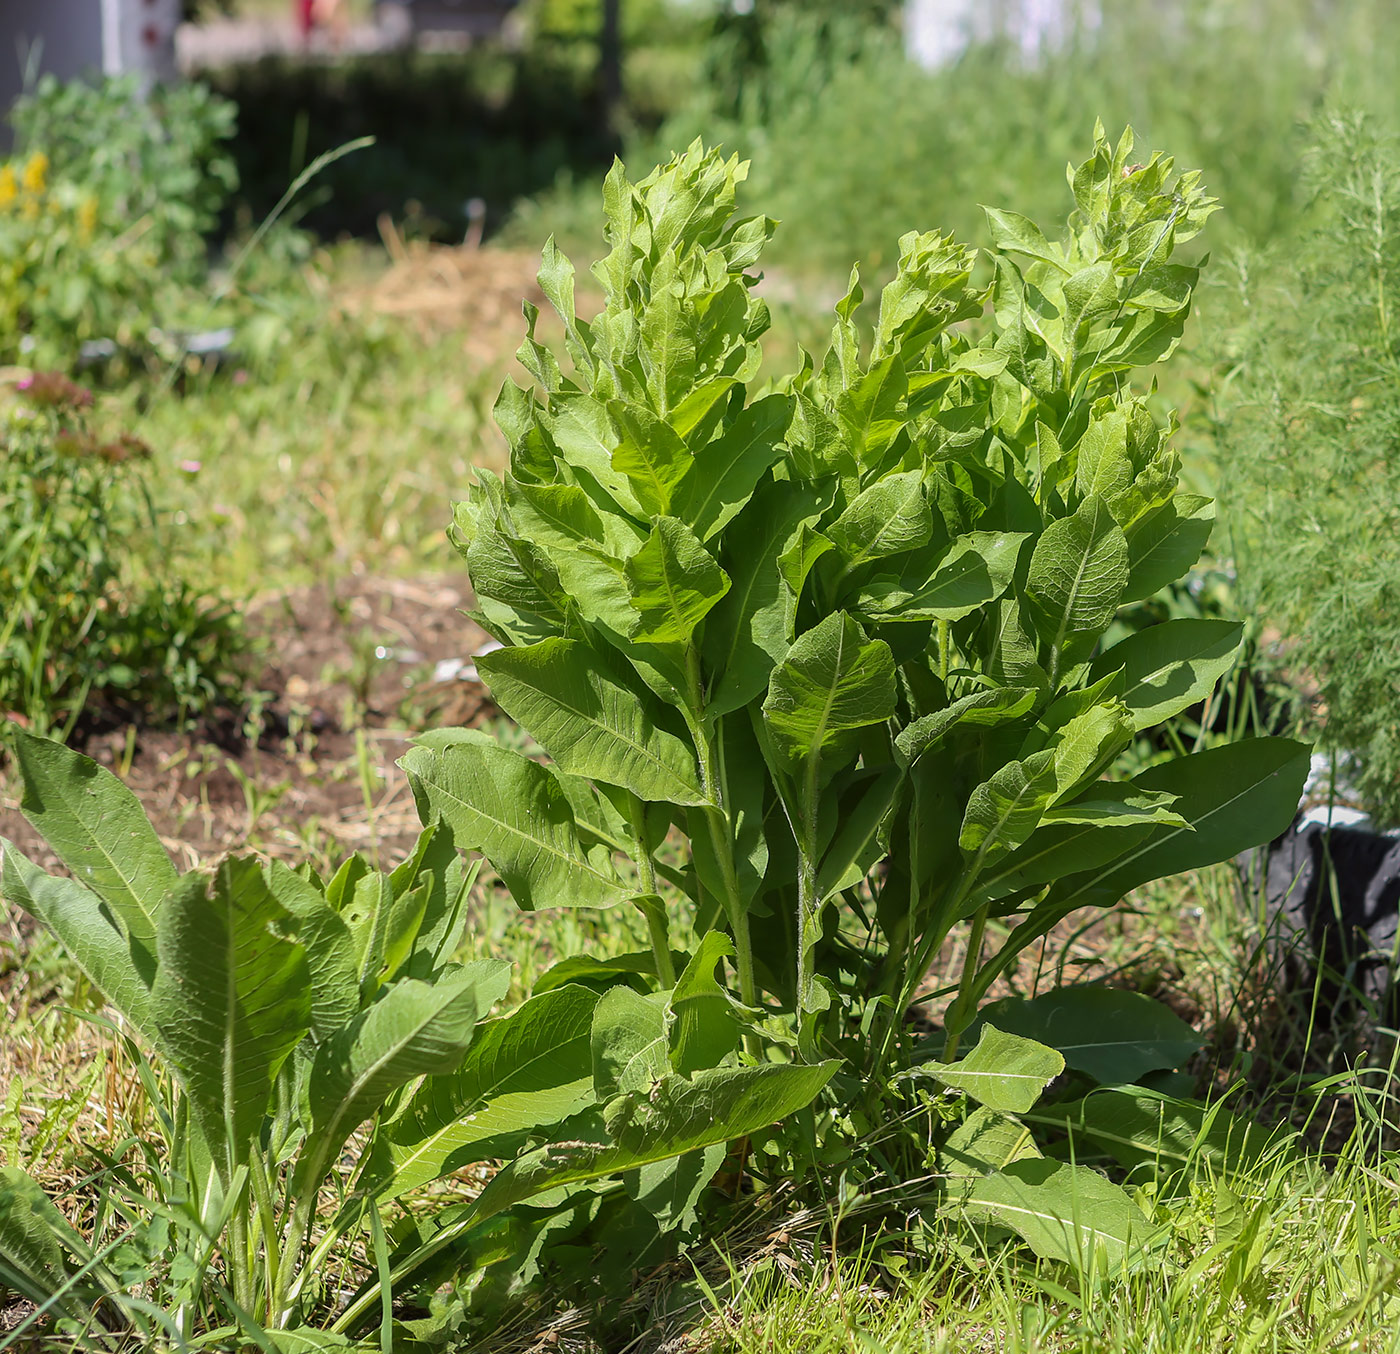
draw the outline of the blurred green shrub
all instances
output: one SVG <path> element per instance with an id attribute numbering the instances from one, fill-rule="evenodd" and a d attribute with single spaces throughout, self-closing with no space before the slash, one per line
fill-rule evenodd
<path id="1" fill-rule="evenodd" d="M 139 345 L 180 306 L 180 291 L 201 283 L 207 264 L 206 239 L 237 180 L 233 161 L 223 146 L 233 132 L 235 107 L 195 82 L 158 90 L 143 99 L 134 78 L 62 83 L 49 76 L 17 102 L 11 115 L 17 143 L 16 157 L 0 166 L 0 355 L 13 359 L 21 351 L 40 364 L 71 364 L 86 340 L 107 339 L 121 346 Z"/>
<path id="2" fill-rule="evenodd" d="M 1317 122 L 1306 178 L 1312 205 L 1302 226 L 1271 249 L 1240 260 L 1239 365 L 1227 390 L 1226 417 L 1220 429 L 1220 487 L 1245 599 L 1278 634 L 1274 658 L 1311 696 L 1309 719 L 1327 746 L 1344 755 L 1345 774 L 1375 817 L 1400 822 L 1400 337 L 1395 310 L 1400 283 L 1400 145 L 1360 115 L 1331 115 Z"/>
<path id="3" fill-rule="evenodd" d="M 173 572 L 145 474 L 149 448 L 128 433 L 105 439 L 94 434 L 84 414 L 92 395 L 57 372 L 40 372 L 20 382 L 16 398 L 0 415 L 0 677 L 0 715 L 21 716 L 33 729 L 65 735 L 83 720 L 96 723 L 133 717 L 146 724 L 183 726 L 216 710 L 238 710 L 249 698 L 248 656 L 250 648 L 239 614 L 218 597 L 192 586 Z M 159 568 L 143 568 L 143 560 L 159 561 Z"/>

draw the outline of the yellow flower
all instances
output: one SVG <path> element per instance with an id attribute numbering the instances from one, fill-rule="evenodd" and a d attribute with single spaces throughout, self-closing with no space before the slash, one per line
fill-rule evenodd
<path id="1" fill-rule="evenodd" d="M 90 240 L 95 231 L 98 220 L 98 206 L 95 197 L 86 197 L 78 208 L 78 222 L 81 238 L 85 241 Z"/>
<path id="2" fill-rule="evenodd" d="M 22 182 L 26 191 L 37 194 L 44 190 L 49 166 L 49 159 L 43 151 L 37 151 L 29 159 L 24 170 Z"/>
<path id="3" fill-rule="evenodd" d="M 0 207 L 8 207 L 16 198 L 18 191 L 17 179 L 12 165 L 7 163 L 0 167 Z"/>

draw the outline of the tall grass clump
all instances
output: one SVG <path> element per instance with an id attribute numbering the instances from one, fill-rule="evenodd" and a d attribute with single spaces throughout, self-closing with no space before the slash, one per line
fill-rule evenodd
<path id="1" fill-rule="evenodd" d="M 1245 598 L 1263 621 L 1281 633 L 1279 660 L 1311 697 L 1308 718 L 1325 743 L 1347 763 L 1344 773 L 1368 808 L 1386 823 L 1400 820 L 1400 441 L 1400 340 L 1395 309 L 1400 282 L 1400 147 L 1372 122 L 1354 113 L 1320 119 L 1308 162 L 1311 208 L 1305 223 L 1269 254 L 1244 259 L 1239 272 L 1243 328 L 1238 376 L 1232 386 L 1220 443 L 1221 484 Z"/>

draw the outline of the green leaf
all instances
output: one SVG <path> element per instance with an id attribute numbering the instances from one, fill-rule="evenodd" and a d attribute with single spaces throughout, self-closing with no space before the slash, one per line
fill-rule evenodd
<path id="1" fill-rule="evenodd" d="M 689 1080 L 670 1073 L 648 1097 L 621 1097 L 609 1107 L 606 1118 L 610 1142 L 552 1144 L 518 1158 L 497 1175 L 476 1202 L 475 1222 L 559 1186 L 586 1183 L 717 1144 L 752 1135 L 808 1105 L 836 1072 L 835 1061 L 806 1066 L 773 1064 L 698 1072 Z"/>
<path id="2" fill-rule="evenodd" d="M 959 1197 L 965 1198 L 971 1180 L 1001 1170 L 1019 1160 L 1039 1159 L 1041 1155 L 1026 1124 L 984 1107 L 979 1107 L 957 1126 L 938 1150 L 939 1168 L 953 1179 L 969 1181 Z"/>
<path id="3" fill-rule="evenodd" d="M 157 940 L 159 967 L 150 1000 L 150 1012 L 160 1031 L 162 1049 L 177 1070 L 207 1143 L 224 1145 L 225 1159 L 217 1162 L 226 1185 L 261 1130 L 279 1068 L 309 1029 L 311 1012 L 310 972 L 304 944 L 296 938 L 294 917 L 272 894 L 258 860 L 232 857 L 222 861 L 213 875 L 185 875 L 163 906 Z"/>
<path id="4" fill-rule="evenodd" d="M 665 1233 L 679 1227 L 694 1224 L 696 1206 L 704 1190 L 719 1170 L 727 1154 L 726 1144 L 720 1143 L 685 1155 L 640 1167 L 626 1176 L 624 1182 L 627 1192 L 652 1218 L 660 1232 Z"/>
<path id="5" fill-rule="evenodd" d="M 1114 902 L 1138 884 L 1229 859 L 1252 846 L 1272 839 L 1287 829 L 1295 814 L 1309 766 L 1310 748 L 1287 739 L 1267 738 L 1246 740 L 1185 756 L 1149 769 L 1130 782 L 1138 789 L 1175 795 L 1174 809 L 1187 826 L 1165 825 L 1154 830 L 1142 844 L 1101 871 L 1073 876 L 1058 884 L 1047 901 L 1057 906 Z"/>
<path id="6" fill-rule="evenodd" d="M 14 749 L 24 782 L 20 809 L 78 882 L 92 889 L 110 909 L 112 916 L 130 940 L 137 969 L 149 977 L 160 903 L 179 878 L 138 800 L 111 772 L 63 745 L 12 727 Z"/>
<path id="7" fill-rule="evenodd" d="M 383 1204 L 435 1179 L 488 1158 L 509 1155 L 523 1135 L 567 1118 L 593 1101 L 589 1032 L 598 995 L 578 986 L 562 986 L 532 998 L 511 1015 L 481 1024 L 461 1066 L 449 1073 L 428 1078 L 389 1127 L 378 1136 L 357 1188 Z"/>
<path id="8" fill-rule="evenodd" d="M 1122 671 L 1125 679 L 1121 697 L 1131 713 L 1135 730 L 1149 729 L 1207 697 L 1221 677 L 1231 670 L 1238 657 L 1244 634 L 1243 623 L 1204 619 L 1170 620 L 1135 632 L 1098 656 L 1090 666 L 1089 681 L 1095 681 L 1115 671 Z"/>
<path id="9" fill-rule="evenodd" d="M 1051 521 L 1037 542 L 1031 558 L 1026 587 L 1027 602 L 1041 638 L 1056 657 L 1060 672 L 1084 655 L 1113 618 L 1129 578 L 1127 541 L 1102 499 L 1090 495 L 1072 517 Z"/>
<path id="10" fill-rule="evenodd" d="M 1007 763 L 973 791 L 968 801 L 959 836 L 959 845 L 978 870 L 1023 843 L 1037 827 L 1056 794 L 1057 782 L 1053 750 L 1046 750 L 1022 761 Z"/>
<path id="11" fill-rule="evenodd" d="M 1299 1160 L 1298 1135 L 1287 1123 L 1270 1128 L 1235 1115 L 1221 1103 L 1210 1105 L 1172 1098 L 1144 1088 L 1128 1087 L 1096 1091 L 1078 1102 L 1049 1106 L 1032 1117 L 1038 1122 L 1050 1124 L 1094 1145 L 1128 1168 L 1148 1164 L 1160 1173 L 1187 1172 L 1191 1178 L 1234 1176 Z"/>
<path id="12" fill-rule="evenodd" d="M 954 702 L 945 708 L 919 718 L 902 730 L 896 739 L 896 746 L 907 763 L 913 763 L 948 734 L 960 726 L 991 727 L 1014 720 L 1029 712 L 1035 701 L 1036 691 L 1027 688 L 1003 687 L 975 692 Z"/>
<path id="13" fill-rule="evenodd" d="M 978 1023 L 1038 1041 L 1062 1053 L 1066 1065 L 1106 1085 L 1131 1083 L 1150 1071 L 1180 1067 L 1203 1046 L 1204 1041 L 1166 1006 L 1139 993 L 1097 986 L 1060 988 L 1032 1000 L 1006 998 L 987 1007 L 979 1014 Z"/>
<path id="14" fill-rule="evenodd" d="M 701 940 L 693 957 L 677 980 L 668 1002 L 671 1024 L 669 1034 L 671 1066 L 682 1075 L 717 1066 L 738 1047 L 741 1032 L 730 997 L 716 980 L 715 971 L 720 961 L 734 955 L 733 941 L 722 931 L 709 931 Z"/>
<path id="15" fill-rule="evenodd" d="M 297 936 L 305 949 L 311 987 L 310 1030 L 318 1042 L 325 1041 L 358 1013 L 360 1002 L 356 947 L 348 925 L 314 886 L 279 861 L 269 862 L 265 869 L 266 882 L 273 896 L 295 919 Z"/>
<path id="16" fill-rule="evenodd" d="M 696 450 L 688 470 L 675 495 L 673 512 L 687 523 L 701 541 L 710 541 L 738 515 L 749 501 L 766 471 L 781 458 L 781 443 L 791 418 L 791 398 L 774 393 L 747 407 L 718 437 Z"/>
<path id="17" fill-rule="evenodd" d="M 1026 534 L 1007 532 L 973 532 L 955 539 L 933 574 L 925 580 L 902 578 L 898 580 L 877 579 L 861 592 L 856 606 L 859 614 L 882 621 L 899 622 L 954 621 L 967 615 L 1001 596 L 1010 585 Z"/>
<path id="18" fill-rule="evenodd" d="M 914 1074 L 931 1076 L 940 1083 L 965 1092 L 970 1098 L 996 1112 L 1010 1114 L 1024 1113 L 1037 1102 L 1050 1082 L 1064 1070 L 1065 1060 L 1061 1053 L 1034 1040 L 1000 1030 L 988 1021 L 982 1024 L 979 1041 L 972 1051 L 955 1064 L 925 1063 L 914 1069 Z"/>
<path id="19" fill-rule="evenodd" d="M 624 574 L 633 608 L 638 613 L 629 637 L 633 640 L 654 643 L 683 642 L 689 639 L 698 624 L 729 590 L 730 580 L 688 527 L 675 517 L 663 516 L 656 519 L 652 531 L 640 548 L 623 564 Z"/>
<path id="20" fill-rule="evenodd" d="M 1016 212 L 984 206 L 982 209 L 987 221 L 993 245 L 1002 252 L 1019 253 L 1049 263 L 1061 272 L 1067 271 L 1064 260 L 1050 244 L 1038 226 L 1028 218 Z"/>
<path id="21" fill-rule="evenodd" d="M 642 995 L 623 985 L 605 992 L 594 1009 L 590 1039 L 594 1092 L 601 1103 L 620 1093 L 648 1090 L 652 1082 L 668 1073 L 668 1046 L 665 996 L 658 994 Z"/>
<path id="22" fill-rule="evenodd" d="M 1154 1236 L 1155 1230 L 1123 1190 L 1087 1167 L 1041 1160 L 1020 1160 L 977 1181 L 963 1207 L 974 1217 L 986 1217 L 1016 1232 L 1040 1258 L 1066 1263 L 1082 1271 L 1102 1273 L 1105 1265 L 1115 1270 Z"/>
<path id="23" fill-rule="evenodd" d="M 814 810 L 814 794 L 856 750 L 860 730 L 891 718 L 895 699 L 894 663 L 888 644 L 868 639 L 847 613 L 836 612 L 798 638 L 772 674 L 763 708 L 764 723 L 777 753 Z"/>
<path id="24" fill-rule="evenodd" d="M 554 638 L 523 648 L 505 648 L 479 658 L 478 665 L 499 705 L 531 733 L 564 772 L 627 789 L 644 800 L 689 805 L 705 802 L 695 758 L 683 741 L 655 724 L 654 698 L 637 690 L 627 664 L 611 651 L 599 650 L 579 641 Z"/>
<path id="25" fill-rule="evenodd" d="M 922 547 L 931 539 L 935 522 L 924 489 L 923 471 L 908 471 L 886 476 L 876 480 L 856 497 L 824 533 L 844 558 L 846 572 L 854 571 L 869 561 Z"/>
<path id="26" fill-rule="evenodd" d="M 482 734 L 441 751 L 420 747 L 411 749 L 399 763 L 409 776 L 425 822 L 439 814 L 451 827 L 459 847 L 484 853 L 520 907 L 606 907 L 629 900 L 634 893 L 616 874 L 609 851 L 602 846 L 584 847 L 572 810 L 553 771 L 521 755 L 498 747 Z"/>
<path id="27" fill-rule="evenodd" d="M 692 459 L 684 443 L 666 421 L 644 408 L 611 400 L 606 409 L 618 430 L 619 440 L 612 454 L 612 466 L 627 476 L 637 500 L 649 516 L 656 516 L 670 512 L 673 493 L 692 464 Z"/>
<path id="28" fill-rule="evenodd" d="M 453 1072 L 461 1063 L 480 1019 L 509 987 L 509 965 L 503 961 L 479 961 L 430 984 L 407 978 L 388 987 L 379 1000 L 317 1051 L 308 1082 L 309 1112 L 308 1143 L 315 1146 L 299 1159 L 294 1190 L 318 1189 L 326 1172 L 353 1131 L 377 1112 L 392 1092 L 416 1078 Z"/>
<path id="29" fill-rule="evenodd" d="M 0 1292 L 8 1290 L 41 1307 L 53 1300 L 50 1309 L 86 1326 L 91 1320 L 88 1309 L 102 1294 L 91 1277 L 76 1277 L 80 1266 L 70 1255 L 85 1261 L 90 1255 L 86 1244 L 36 1181 L 16 1167 L 0 1167 Z"/>
<path id="30" fill-rule="evenodd" d="M 870 369 L 837 394 L 835 405 L 837 423 L 848 451 L 862 466 L 875 467 L 903 428 L 903 406 L 907 391 L 907 376 L 896 353 L 872 363 Z"/>
<path id="31" fill-rule="evenodd" d="M 1129 581 L 1121 599 L 1124 604 L 1145 599 L 1181 578 L 1198 560 L 1209 541 L 1215 523 L 1215 509 L 1212 500 L 1201 496 L 1180 494 L 1170 503 L 1136 526 L 1128 541 Z"/>
<path id="32" fill-rule="evenodd" d="M 155 1036 L 149 1018 L 149 979 L 139 970 L 131 945 L 98 895 L 70 878 L 48 875 L 24 857 L 12 843 L 0 837 L 0 896 L 46 924 L 62 944 L 66 953 L 111 1004 L 149 1040 Z M 145 963 L 153 956 L 142 956 Z"/>

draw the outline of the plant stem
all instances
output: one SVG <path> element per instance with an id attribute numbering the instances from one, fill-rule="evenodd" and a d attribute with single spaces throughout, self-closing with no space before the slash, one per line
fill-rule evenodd
<path id="1" fill-rule="evenodd" d="M 820 915 L 817 897 L 817 872 L 813 843 L 809 839 L 799 842 L 797 992 L 799 1053 L 806 1062 L 818 1061 L 815 1039 L 808 1032 L 806 1017 L 814 1011 L 813 998 L 815 983 L 811 963 L 817 937 L 810 933 L 819 922 Z"/>
<path id="2" fill-rule="evenodd" d="M 675 986 L 675 971 L 671 956 L 668 921 L 664 906 L 658 896 L 655 870 L 647 836 L 645 821 L 645 808 L 639 796 L 628 794 L 629 817 L 634 844 L 634 853 L 645 897 L 637 899 L 637 906 L 646 919 L 658 978 L 663 989 L 669 989 Z"/>
<path id="3" fill-rule="evenodd" d="M 949 669 L 950 623 L 946 620 L 941 619 L 937 622 L 939 675 L 940 681 L 946 685 Z"/>
<path id="4" fill-rule="evenodd" d="M 965 1011 L 970 1002 L 980 962 L 983 942 L 990 904 L 986 902 L 974 914 L 957 995 L 946 1016 L 947 1030 L 943 1058 L 944 1063 L 955 1061 L 962 1031 L 966 1026 Z"/>

